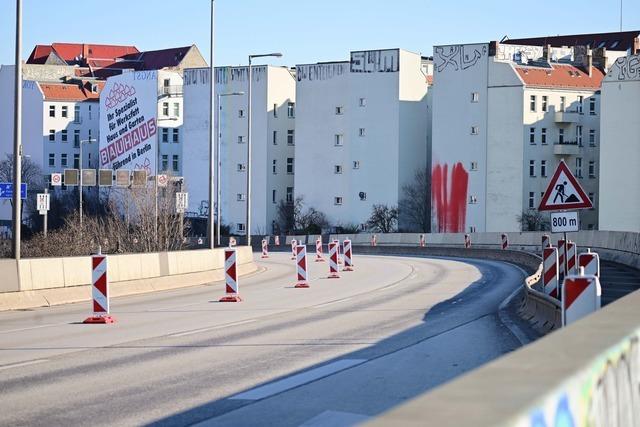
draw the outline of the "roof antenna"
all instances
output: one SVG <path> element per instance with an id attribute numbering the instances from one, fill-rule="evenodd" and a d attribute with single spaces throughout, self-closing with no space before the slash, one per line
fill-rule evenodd
<path id="1" fill-rule="evenodd" d="M 623 0 L 620 0 L 620 32 L 622 32 L 623 26 Z"/>
<path id="2" fill-rule="evenodd" d="M 508 35 L 504 35 L 502 39 L 501 38 L 500 43 L 502 43 L 506 40 L 508 39 Z"/>

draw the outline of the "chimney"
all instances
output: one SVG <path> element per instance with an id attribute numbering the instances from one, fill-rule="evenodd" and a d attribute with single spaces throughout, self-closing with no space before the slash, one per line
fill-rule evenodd
<path id="1" fill-rule="evenodd" d="M 550 64 L 552 59 L 552 52 L 551 45 L 549 44 L 547 44 L 543 46 L 543 57 L 546 62 Z"/>
<path id="2" fill-rule="evenodd" d="M 587 52 L 587 72 L 589 77 L 592 77 L 593 59 L 592 49 L 588 49 Z"/>
<path id="3" fill-rule="evenodd" d="M 89 52 L 89 46 L 83 43 L 82 46 L 82 56 L 85 60 L 87 59 L 89 55 L 88 50 Z"/>
<path id="4" fill-rule="evenodd" d="M 492 57 L 496 56 L 499 48 L 499 44 L 501 44 L 497 41 L 490 41 L 489 44 L 488 56 L 491 57 Z"/>
<path id="5" fill-rule="evenodd" d="M 640 39 L 639 37 L 635 37 L 633 40 L 633 45 L 631 50 L 631 54 L 634 55 L 639 54 L 640 52 Z"/>
<path id="6" fill-rule="evenodd" d="M 606 48 L 602 47 L 604 48 L 599 48 L 593 49 L 593 66 L 601 70 L 606 74 L 607 70 L 607 61 Z"/>

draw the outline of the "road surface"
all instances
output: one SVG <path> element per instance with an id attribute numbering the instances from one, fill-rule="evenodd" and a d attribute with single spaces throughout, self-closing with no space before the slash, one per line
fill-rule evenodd
<path id="1" fill-rule="evenodd" d="M 124 425 L 348 425 L 365 420 L 522 345 L 498 308 L 521 284 L 525 273 L 512 265 L 496 262 L 393 257 L 355 256 L 356 272 L 341 272 L 341 279 L 327 279 L 328 264 L 310 262 L 310 289 L 295 289 L 294 264 L 287 254 L 279 253 L 260 263 L 261 271 L 239 281 L 243 303 L 217 303 L 223 288 L 222 283 L 112 300 L 112 313 L 118 321 L 113 325 L 86 325 L 79 323 L 89 315 L 87 303 L 0 314 L 0 425 L 58 426 L 85 425 L 103 426 Z"/>

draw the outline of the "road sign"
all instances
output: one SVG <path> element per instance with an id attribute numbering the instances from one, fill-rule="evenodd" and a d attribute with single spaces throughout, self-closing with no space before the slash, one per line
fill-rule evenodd
<path id="1" fill-rule="evenodd" d="M 561 160 L 545 192 L 538 209 L 540 211 L 566 210 L 579 209 L 589 209 L 594 207 L 581 186 L 564 161 Z"/>
<path id="2" fill-rule="evenodd" d="M 159 174 L 157 177 L 157 183 L 159 187 L 167 187 L 168 181 L 168 176 L 165 174 Z"/>
<path id="3" fill-rule="evenodd" d="M 60 173 L 52 173 L 51 176 L 51 185 L 54 186 L 61 186 L 62 184 L 62 174 Z"/>
<path id="4" fill-rule="evenodd" d="M 42 214 L 46 213 L 50 208 L 50 195 L 47 193 L 38 193 L 37 196 L 37 210 Z"/>
<path id="5" fill-rule="evenodd" d="M 578 212 L 560 212 L 556 213 L 551 213 L 551 230 L 553 233 L 570 232 L 575 232 L 579 231 Z"/>
<path id="6" fill-rule="evenodd" d="M 116 170 L 116 186 L 121 187 L 128 187 L 130 184 L 130 170 L 121 169 L 117 169 L 119 170 Z"/>
<path id="7" fill-rule="evenodd" d="M 0 199 L 12 199 L 13 195 L 13 183 L 0 183 Z M 21 183 L 21 199 L 26 199 L 27 195 L 27 183 Z"/>
<path id="8" fill-rule="evenodd" d="M 176 195 L 176 211 L 179 213 L 183 213 L 187 210 L 188 206 L 188 193 L 186 192 L 177 192 Z"/>

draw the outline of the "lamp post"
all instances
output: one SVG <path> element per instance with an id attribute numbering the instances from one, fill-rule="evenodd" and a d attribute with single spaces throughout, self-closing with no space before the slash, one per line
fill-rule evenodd
<path id="1" fill-rule="evenodd" d="M 14 118 L 14 135 L 13 158 L 13 204 L 12 221 L 13 231 L 12 235 L 13 239 L 12 245 L 13 255 L 16 260 L 20 260 L 21 249 L 20 245 L 21 241 L 21 172 L 22 150 L 21 140 L 22 120 L 22 64 L 21 60 L 22 40 L 22 0 L 16 0 L 16 25 L 15 48 L 15 71 Z"/>
<path id="2" fill-rule="evenodd" d="M 214 174 L 214 150 L 213 146 L 214 142 L 213 138 L 214 126 L 214 113 L 215 69 L 214 63 L 215 19 L 215 0 L 211 0 L 210 13 L 210 62 L 209 60 L 210 74 L 209 101 L 210 106 L 209 115 L 209 134 L 208 181 L 209 202 L 208 219 L 208 229 L 209 249 L 214 249 L 214 217 L 213 212 L 214 190 L 213 182 Z M 218 236 L 218 245 L 220 244 Z"/>
<path id="3" fill-rule="evenodd" d="M 254 58 L 267 57 L 283 57 L 282 53 L 270 53 L 266 54 L 257 54 L 248 56 L 248 103 L 247 112 L 248 116 L 247 145 L 247 166 L 246 171 L 247 175 L 246 196 L 246 213 L 245 230 L 247 238 L 247 246 L 251 246 L 251 155 L 252 133 L 252 70 L 252 61 Z"/>
<path id="4" fill-rule="evenodd" d="M 223 97 L 232 96 L 241 96 L 245 94 L 244 92 L 231 92 L 231 93 L 218 94 L 217 124 L 217 136 L 216 134 L 217 144 L 216 157 L 217 161 L 216 182 L 217 197 L 216 198 L 216 211 L 217 221 L 216 225 L 217 241 L 217 245 L 221 247 L 221 168 L 222 164 L 221 159 L 221 114 L 222 106 L 221 101 Z M 212 203 L 210 203 L 210 212 L 212 212 Z"/>
<path id="5" fill-rule="evenodd" d="M 83 220 L 83 183 L 82 179 L 83 165 L 83 144 L 87 143 L 89 144 L 98 141 L 94 138 L 90 138 L 86 140 L 80 140 L 79 143 L 79 188 L 79 211 L 80 229 L 82 232 Z"/>

